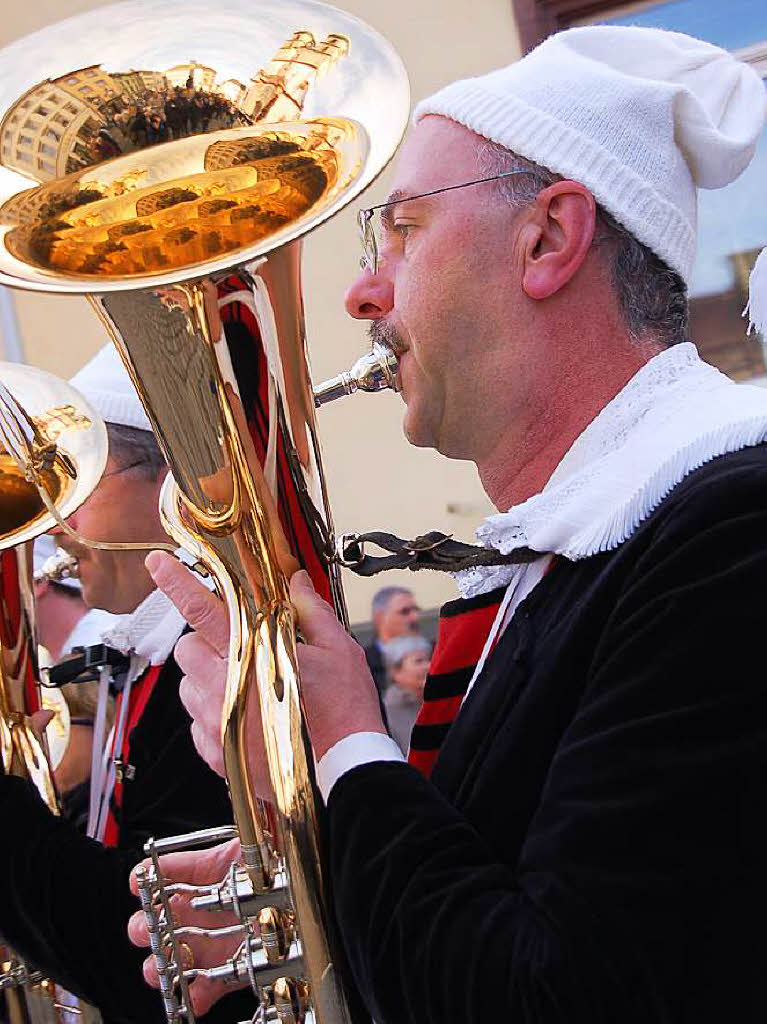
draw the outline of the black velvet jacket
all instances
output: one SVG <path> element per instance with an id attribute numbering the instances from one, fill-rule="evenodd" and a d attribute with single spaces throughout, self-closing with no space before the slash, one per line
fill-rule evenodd
<path id="1" fill-rule="evenodd" d="M 148 951 L 133 948 L 126 935 L 127 920 L 139 905 L 128 889 L 129 871 L 143 856 L 143 843 L 151 836 L 166 836 L 232 821 L 225 782 L 213 773 L 198 756 L 191 741 L 189 718 L 179 699 L 180 670 L 171 658 L 164 665 L 142 715 L 129 737 L 129 763 L 135 767 L 135 779 L 124 783 L 119 848 L 109 849 L 81 834 L 70 822 L 52 816 L 28 782 L 0 775 L 0 816 L 4 824 L 0 849 L 0 933 L 20 954 L 70 991 L 96 1005 L 108 1021 L 148 1024 L 166 1019 L 158 993 L 144 983 L 141 966 Z M 203 1020 L 232 1022 L 238 1018 L 226 999 Z"/>
<path id="2" fill-rule="evenodd" d="M 764 610 L 767 591 L 767 448 L 760 446 L 718 459 L 685 478 L 629 540 L 615 550 L 577 563 L 561 559 L 516 611 L 442 746 L 430 783 L 407 764 L 381 763 L 358 767 L 340 778 L 329 799 L 331 869 L 338 919 L 354 973 L 377 1024 L 468 1024 L 501 1021 L 516 1024 L 761 1024 L 767 1013 L 767 871 L 767 687 L 764 668 Z"/>

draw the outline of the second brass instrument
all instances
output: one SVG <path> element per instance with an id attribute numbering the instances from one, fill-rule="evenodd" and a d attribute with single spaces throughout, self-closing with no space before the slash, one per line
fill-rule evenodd
<path id="1" fill-rule="evenodd" d="M 0 756 L 4 773 L 31 781 L 51 813 L 59 814 L 59 803 L 45 742 L 33 728 L 31 715 L 41 707 L 40 677 L 35 619 L 31 542 L 55 524 L 40 495 L 41 487 L 59 516 L 68 516 L 83 502 L 102 476 L 107 454 L 106 430 L 101 419 L 71 387 L 46 372 L 3 362 L 0 368 Z M 100 1019 L 95 1009 L 75 999 L 62 1003 L 57 985 L 0 940 L 0 983 L 10 1024 L 67 1024 L 76 1018 L 84 1022 Z"/>

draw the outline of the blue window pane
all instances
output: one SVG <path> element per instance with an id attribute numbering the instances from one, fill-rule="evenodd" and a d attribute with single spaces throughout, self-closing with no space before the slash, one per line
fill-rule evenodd
<path id="1" fill-rule="evenodd" d="M 767 179 L 767 128 L 760 138 L 753 161 L 738 179 L 725 188 L 716 190 L 698 190 L 698 236 L 697 255 L 690 292 L 691 335 L 703 357 L 736 379 L 755 379 L 767 386 L 764 340 L 753 334 L 747 338 L 741 312 L 746 302 L 748 274 L 758 253 L 767 243 L 767 204 L 764 200 L 764 183 Z"/>
<path id="2" fill-rule="evenodd" d="M 737 379 L 757 379 L 767 385 L 766 348 L 760 345 L 755 335 L 745 336 L 745 324 L 740 315 L 746 301 L 748 273 L 758 253 L 767 243 L 767 206 L 764 183 L 767 179 L 767 128 L 762 135 L 753 161 L 740 177 L 726 188 L 715 190 L 699 190 L 697 256 L 690 289 L 691 336 L 704 358 Z M 684 32 L 731 50 L 767 43 L 767 0 L 667 0 L 598 21 L 603 24 L 636 25 Z"/>
<path id="3" fill-rule="evenodd" d="M 636 25 L 684 32 L 728 49 L 738 49 L 767 39 L 767 0 L 687 0 L 671 0 L 618 16 L 601 19 L 597 23 L 623 25 Z"/>
<path id="4" fill-rule="evenodd" d="M 727 187 L 714 190 L 700 189 L 698 193 L 698 237 L 697 256 L 690 295 L 697 296 L 723 292 L 734 285 L 735 279 L 733 257 L 767 245 L 767 203 L 765 199 L 765 183 L 767 179 L 767 128 L 762 133 L 753 160 L 743 173 Z"/>

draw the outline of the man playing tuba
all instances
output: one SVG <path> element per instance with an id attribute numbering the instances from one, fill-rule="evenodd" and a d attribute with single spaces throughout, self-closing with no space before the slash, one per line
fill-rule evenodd
<path id="1" fill-rule="evenodd" d="M 764 88 L 756 73 L 722 50 L 684 35 L 639 28 L 588 27 L 556 34 L 519 62 L 479 78 L 454 83 L 420 104 L 376 238 L 369 210 L 365 269 L 347 294 L 347 309 L 396 351 L 409 441 L 476 464 L 485 489 L 499 511 L 479 531 L 487 547 L 537 552 L 535 560 L 459 576 L 462 600 L 447 607 L 407 765 L 385 731 L 365 658 L 301 572 L 293 578 L 292 595 L 306 642 L 299 650 L 304 700 L 330 827 L 330 866 L 336 913 L 355 977 L 377 1024 L 501 1020 L 533 1022 L 755 1022 L 764 1019 L 765 812 L 762 780 L 767 770 L 767 698 L 761 675 L 761 595 L 767 583 L 767 395 L 736 385 L 702 362 L 687 338 L 687 289 L 695 252 L 696 189 L 723 187 L 748 165 L 766 117 Z M 181 640 L 182 692 L 204 757 L 219 762 L 219 716 L 211 698 L 222 678 L 226 617 L 209 594 L 199 632 Z M 184 611 L 202 590 L 164 555 L 147 560 L 156 581 Z M 177 877 L 199 876 L 218 853 L 176 859 Z M 260 771 L 260 730 L 251 724 L 253 772 Z"/>
<path id="2" fill-rule="evenodd" d="M 182 617 L 154 584 L 142 564 L 142 552 L 97 550 L 85 547 L 57 529 L 57 543 L 76 557 L 85 604 L 119 614 L 101 640 L 122 656 L 112 668 L 111 689 L 117 694 L 114 725 L 107 740 L 104 757 L 92 777 L 88 835 L 82 835 L 73 824 L 48 812 L 31 784 L 19 778 L 0 777 L 0 804 L 6 824 L 0 857 L 5 884 L 0 891 L 0 934 L 30 963 L 63 986 L 96 1006 L 106 1021 L 144 1022 L 164 1020 L 161 999 L 142 983 L 141 958 L 127 940 L 124 926 L 137 905 L 126 889 L 129 871 L 140 858 L 147 837 L 220 824 L 229 812 L 225 785 L 199 758 L 190 739 L 189 720 L 178 698 L 180 672 L 170 652 L 186 626 Z M 95 489 L 68 521 L 85 538 L 121 542 L 165 539 L 158 513 L 158 494 L 167 470 L 137 396 L 113 346 L 102 349 L 71 381 L 108 423 L 109 454 L 105 472 Z M 225 1003 L 213 1013 L 229 1020 L 235 1011 Z"/>

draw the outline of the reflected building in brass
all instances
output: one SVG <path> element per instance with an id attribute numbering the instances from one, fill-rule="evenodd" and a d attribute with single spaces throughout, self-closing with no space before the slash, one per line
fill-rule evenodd
<path id="1" fill-rule="evenodd" d="M 40 181 L 50 180 L 75 171 L 90 164 L 100 128 L 107 124 L 107 112 L 115 102 L 120 102 L 121 86 L 98 67 L 94 66 L 75 71 L 55 80 L 47 80 L 33 87 L 9 110 L 0 125 L 0 160 L 4 166 Z"/>
<path id="2" fill-rule="evenodd" d="M 335 186 L 339 178 L 338 145 L 346 133 L 344 122 L 330 119 L 325 123 L 251 134 L 246 131 L 233 138 L 216 139 L 206 135 L 190 148 L 188 167 L 198 172 L 163 181 L 161 186 L 143 184 L 146 173 L 141 167 L 113 180 L 81 182 L 79 175 L 20 193 L 1 208 L 4 221 L 17 224 L 6 237 L 7 250 L 27 264 L 101 277 L 124 276 L 186 266 L 244 248 L 296 220 Z"/>
<path id="3" fill-rule="evenodd" d="M 318 43 L 312 33 L 298 30 L 253 79 L 240 100 L 240 108 L 253 119 L 274 121 L 291 120 L 300 116 L 308 90 L 320 75 L 327 71 L 333 63 L 348 52 L 349 42 L 345 36 L 330 33 L 324 41 Z"/>
<path id="4" fill-rule="evenodd" d="M 193 61 L 171 66 L 165 71 L 133 71 L 108 73 L 96 65 L 36 85 L 10 107 L 0 125 L 1 164 L 43 183 L 13 197 L 0 210 L 4 222 L 12 227 L 5 240 L 8 251 L 26 264 L 100 277 L 121 277 L 192 265 L 248 247 L 300 216 L 335 186 L 339 178 L 337 144 L 347 130 L 340 120 L 292 131 L 242 132 L 250 123 L 293 121 L 300 116 L 310 86 L 350 49 L 344 35 L 330 34 L 320 43 L 310 31 L 296 31 L 247 85 L 230 78 L 218 84 L 216 68 Z M 180 175 L 152 185 L 153 144 L 184 139 L 189 143 L 177 161 Z M 113 177 L 83 173 L 111 158 L 140 153 L 146 158 Z"/>
<path id="5" fill-rule="evenodd" d="M 348 38 L 334 33 L 319 43 L 310 31 L 297 31 L 247 85 L 233 78 L 219 82 L 216 68 L 193 61 L 174 65 L 165 71 L 135 70 L 109 72 L 95 64 L 34 85 L 8 110 L 0 123 L 0 164 L 41 182 L 52 181 L 107 160 L 156 144 L 224 128 L 236 127 L 259 121 L 291 120 L 300 117 L 307 93 L 316 79 L 349 50 Z"/>

